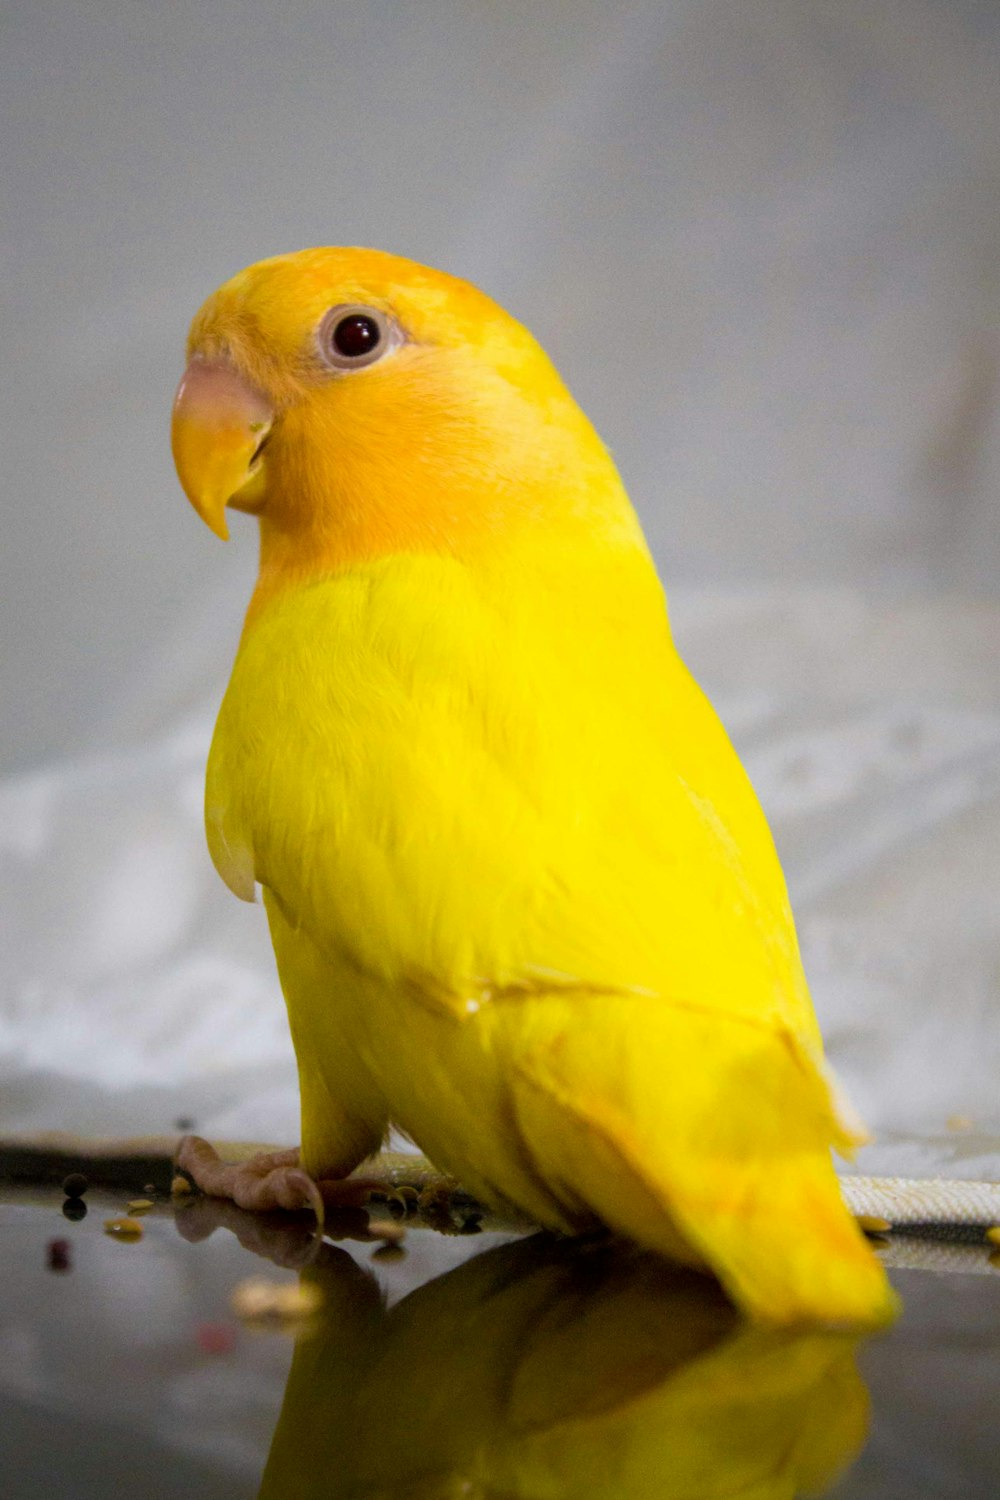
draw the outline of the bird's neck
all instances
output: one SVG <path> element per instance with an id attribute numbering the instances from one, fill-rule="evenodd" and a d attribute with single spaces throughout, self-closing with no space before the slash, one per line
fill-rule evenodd
<path id="1" fill-rule="evenodd" d="M 284 474 L 285 492 L 278 490 L 260 514 L 260 554 L 258 578 L 245 621 L 247 632 L 272 601 L 292 590 L 394 555 L 439 555 L 490 571 L 497 558 L 523 559 L 528 573 L 534 573 L 539 556 L 554 560 L 601 548 L 646 551 L 641 529 L 609 456 L 596 439 L 589 453 L 560 463 L 558 451 L 514 476 L 487 465 L 470 468 L 405 466 L 382 474 L 381 483 L 356 483 L 349 466 Z"/>

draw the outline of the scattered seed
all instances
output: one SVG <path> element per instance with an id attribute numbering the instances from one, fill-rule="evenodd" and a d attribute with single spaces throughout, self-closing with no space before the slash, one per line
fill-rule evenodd
<path id="1" fill-rule="evenodd" d="M 986 1239 L 991 1245 L 1000 1246 L 1000 1226 L 994 1226 L 986 1229 Z"/>
<path id="2" fill-rule="evenodd" d="M 122 1216 L 105 1220 L 104 1225 L 105 1232 L 114 1237 L 122 1239 L 136 1240 L 142 1237 L 144 1231 L 142 1223 L 138 1219 L 126 1216 Z"/>
<path id="3" fill-rule="evenodd" d="M 432 1205 L 447 1205 L 451 1199 L 451 1194 L 447 1186 L 440 1184 L 435 1184 L 421 1190 L 418 1194 L 418 1200 L 421 1207 L 425 1210 Z"/>
<path id="4" fill-rule="evenodd" d="M 47 1264 L 49 1269 L 58 1272 L 68 1271 L 71 1267 L 71 1247 L 69 1241 L 62 1239 L 52 1239 L 47 1246 Z"/>
<path id="5" fill-rule="evenodd" d="M 139 1214 L 144 1213 L 155 1206 L 154 1201 L 147 1198 L 139 1198 L 130 1201 L 127 1206 L 130 1214 Z"/>
<path id="6" fill-rule="evenodd" d="M 79 1221 L 85 1218 L 88 1212 L 86 1204 L 80 1198 L 66 1199 L 62 1207 L 63 1216 L 69 1221 Z"/>
<path id="7" fill-rule="evenodd" d="M 178 1173 L 173 1178 L 171 1184 L 171 1191 L 172 1195 L 183 1195 L 190 1194 L 193 1190 L 193 1186 L 189 1179 L 182 1174 Z"/>
<path id="8" fill-rule="evenodd" d="M 312 1282 L 274 1282 L 262 1277 L 251 1277 L 239 1283 L 231 1293 L 230 1304 L 237 1316 L 247 1321 L 290 1321 L 308 1317 L 317 1311 L 323 1302 L 321 1289 Z"/>
<path id="9" fill-rule="evenodd" d="M 195 1122 L 193 1118 L 185 1116 L 180 1116 L 175 1119 L 174 1124 L 175 1129 L 184 1133 L 190 1133 L 194 1128 Z"/>
<path id="10" fill-rule="evenodd" d="M 946 1128 L 952 1132 L 965 1132 L 973 1129 L 973 1121 L 969 1116 L 962 1114 L 953 1114 L 946 1120 Z"/>
<path id="11" fill-rule="evenodd" d="M 156 1192 L 156 1185 L 153 1183 L 146 1183 L 143 1187 L 143 1192 L 147 1194 L 152 1194 Z"/>
<path id="12" fill-rule="evenodd" d="M 63 1181 L 62 1190 L 65 1197 L 71 1199 L 82 1199 L 89 1187 L 88 1178 L 82 1173 L 76 1172 L 68 1175 Z"/>
<path id="13" fill-rule="evenodd" d="M 394 1220 L 370 1220 L 368 1224 L 368 1232 L 370 1237 L 380 1239 L 389 1243 L 398 1243 L 404 1239 L 406 1232 L 403 1226 Z"/>
<path id="14" fill-rule="evenodd" d="M 453 1200 L 450 1190 L 446 1186 L 437 1185 L 424 1189 L 419 1195 L 419 1207 L 427 1224 L 443 1233 L 456 1233 L 456 1225 L 452 1215 Z"/>
<path id="15" fill-rule="evenodd" d="M 232 1350 L 236 1342 L 236 1332 L 229 1324 L 215 1323 L 203 1323 L 198 1326 L 196 1334 L 198 1344 L 205 1353 L 212 1354 L 225 1354 Z"/>
<path id="16" fill-rule="evenodd" d="M 406 1255 L 406 1249 L 402 1244 L 385 1242 L 378 1246 L 372 1253 L 372 1258 L 382 1261 L 398 1260 Z"/>
<path id="17" fill-rule="evenodd" d="M 882 1235 L 891 1230 L 892 1226 L 889 1220 L 879 1216 L 862 1214 L 857 1216 L 857 1224 L 866 1234 L 877 1235 Z"/>

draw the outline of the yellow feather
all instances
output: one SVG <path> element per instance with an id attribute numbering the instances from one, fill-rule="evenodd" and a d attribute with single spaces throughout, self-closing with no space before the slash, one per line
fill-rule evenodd
<path id="1" fill-rule="evenodd" d="M 882 1271 L 840 1200 L 829 1149 L 853 1143 L 832 1101 L 779 863 L 757 800 L 721 726 L 673 648 L 662 593 L 637 522 L 609 458 L 531 335 L 466 284 L 369 251 L 327 251 L 282 258 L 241 274 L 202 310 L 191 335 L 193 352 L 229 360 L 274 401 L 259 581 L 212 745 L 206 799 L 210 849 L 222 875 L 242 895 L 252 874 L 263 887 L 302 1077 L 304 1162 L 312 1172 L 347 1171 L 374 1148 L 389 1119 L 485 1198 L 510 1200 L 553 1228 L 576 1230 L 598 1219 L 647 1245 L 712 1267 L 743 1306 L 765 1318 L 877 1319 L 892 1306 Z M 362 370 L 330 375 L 307 357 L 326 306 L 360 302 L 390 313 L 408 333 L 402 348 Z"/>

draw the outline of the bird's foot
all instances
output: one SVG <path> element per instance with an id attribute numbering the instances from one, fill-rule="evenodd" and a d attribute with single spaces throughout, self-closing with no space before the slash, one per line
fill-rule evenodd
<path id="1" fill-rule="evenodd" d="M 299 1151 L 295 1149 L 270 1153 L 261 1152 L 241 1163 L 224 1163 L 211 1145 L 200 1137 L 188 1135 L 181 1140 L 175 1160 L 177 1165 L 206 1196 L 230 1199 L 241 1208 L 253 1211 L 313 1209 L 319 1227 L 323 1226 L 325 1205 L 340 1208 L 365 1206 L 372 1190 L 383 1185 L 371 1179 L 351 1178 L 314 1180 L 299 1164 Z"/>

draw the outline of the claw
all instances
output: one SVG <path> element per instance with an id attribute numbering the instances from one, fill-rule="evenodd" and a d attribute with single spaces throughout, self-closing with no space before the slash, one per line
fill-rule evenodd
<path id="1" fill-rule="evenodd" d="M 176 1163 L 207 1196 L 230 1199 L 243 1209 L 258 1211 L 279 1208 L 292 1211 L 311 1208 L 321 1232 L 325 1219 L 324 1199 L 317 1184 L 298 1164 L 298 1152 L 294 1150 L 274 1153 L 260 1153 L 241 1164 L 224 1163 L 210 1143 L 199 1137 L 188 1134 L 179 1143 Z"/>
<path id="2" fill-rule="evenodd" d="M 271 1184 L 279 1207 L 292 1210 L 310 1207 L 314 1213 L 318 1229 L 322 1231 L 325 1219 L 324 1200 L 315 1181 L 300 1168 L 285 1168 L 279 1167 L 272 1170 L 262 1181 L 261 1186 L 266 1192 Z M 237 1195 L 236 1200 L 242 1207 L 256 1207 L 255 1202 L 241 1203 Z"/>
<path id="3" fill-rule="evenodd" d="M 223 1175 L 229 1170 L 209 1142 L 195 1135 L 185 1135 L 180 1141 L 175 1158 L 175 1167 L 186 1173 L 197 1186 L 208 1196 L 227 1197 L 231 1195 L 221 1187 Z"/>

